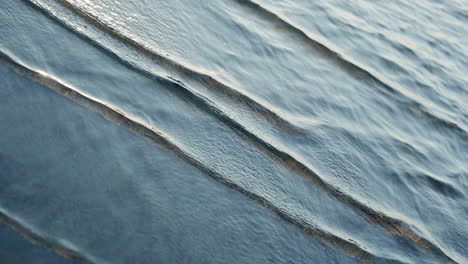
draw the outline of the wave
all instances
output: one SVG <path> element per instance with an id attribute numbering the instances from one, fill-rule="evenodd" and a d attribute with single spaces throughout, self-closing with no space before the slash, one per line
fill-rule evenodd
<path id="1" fill-rule="evenodd" d="M 0 62 L 3 62 L 17 73 L 36 82 L 77 103 L 99 114 L 105 118 L 137 135 L 142 137 L 149 142 L 169 151 L 178 157 L 204 173 L 212 179 L 238 192 L 256 202 L 266 209 L 274 213 L 286 221 L 302 230 L 303 232 L 321 240 L 325 243 L 341 250 L 351 256 L 365 263 L 402 263 L 396 260 L 379 257 L 371 253 L 352 240 L 344 238 L 321 229 L 314 224 L 304 222 L 291 216 L 266 199 L 256 194 L 245 189 L 233 182 L 228 180 L 215 171 L 209 168 L 178 146 L 177 142 L 153 126 L 147 124 L 131 116 L 118 108 L 89 95 L 73 87 L 66 84 L 62 81 L 45 73 L 36 71 L 14 59 L 3 51 L 0 51 Z M 31 234 L 32 240 L 51 248 L 56 249 L 70 257 L 86 263 L 91 263 L 77 252 L 42 238 L 30 231 L 20 228 L 21 233 Z M 21 226 L 16 222 L 11 220 L 13 226 Z M 10 219 L 6 214 L 4 219 Z"/>
<path id="2" fill-rule="evenodd" d="M 438 256 L 442 256 L 452 263 L 457 263 L 440 249 L 436 244 L 425 237 L 423 231 L 414 224 L 410 224 L 402 220 L 376 210 L 350 195 L 343 192 L 338 188 L 326 182 L 323 177 L 317 174 L 313 168 L 294 155 L 271 144 L 223 112 L 214 102 L 192 90 L 182 82 L 169 76 L 163 77 L 152 72 L 120 56 L 117 52 L 106 47 L 92 38 L 68 25 L 59 18 L 34 2 L 29 2 L 46 14 L 91 43 L 123 64 L 151 79 L 155 79 L 166 83 L 171 92 L 175 92 L 177 96 L 182 96 L 191 101 L 198 107 L 219 120 L 229 127 L 238 132 L 252 143 L 260 150 L 281 163 L 284 166 L 310 184 L 318 187 L 329 195 L 359 211 L 371 221 L 380 225 L 394 235 L 408 239 Z M 263 198 L 244 190 L 239 186 L 231 182 L 227 182 L 223 177 L 219 176 L 194 158 L 182 151 L 174 145 L 167 135 L 157 131 L 152 127 L 137 122 L 126 128 L 139 135 L 143 136 L 153 143 L 171 150 L 180 158 L 200 169 L 216 180 L 254 199 L 268 209 L 274 208 L 270 203 L 265 202 Z M 131 47 L 154 59 L 162 57 L 168 65 L 177 63 L 140 45 L 135 41 L 120 33 L 113 33 L 115 30 L 94 19 L 78 8 L 64 0 L 55 0 L 61 3 L 66 3 L 65 7 L 87 20 Z M 119 125 L 123 122 L 128 122 L 127 115 L 116 108 L 111 106 L 109 113 L 102 115 Z M 297 221 L 286 215 L 280 216 L 292 224 Z M 116 117 L 114 113 L 119 113 L 120 117 Z M 298 226 L 305 231 L 305 226 Z M 160 142 L 164 142 L 161 146 Z"/>
<path id="3" fill-rule="evenodd" d="M 31 229 L 20 223 L 22 222 L 16 220 L 12 217 L 7 214 L 1 207 L 0 209 L 0 222 L 2 222 L 23 236 L 27 239 L 37 244 L 39 244 L 56 252 L 57 254 L 82 264 L 92 264 L 93 262 L 88 259 L 84 256 L 75 250 L 69 248 L 59 243 L 54 241 L 48 240 L 42 237 L 37 233 Z"/>
<path id="4" fill-rule="evenodd" d="M 335 50 L 328 45 L 324 44 L 305 30 L 296 25 L 285 17 L 272 11 L 255 1 L 251 0 L 235 0 L 249 8 L 265 20 L 274 23 L 280 24 L 291 32 L 295 34 L 303 41 L 313 48 L 317 53 L 333 62 L 337 66 L 341 69 L 357 79 L 370 81 L 376 84 L 380 87 L 379 91 L 405 105 L 411 113 L 422 113 L 415 116 L 427 118 L 443 126 L 456 130 L 464 135 L 466 140 L 467 129 L 453 121 L 442 118 L 430 112 L 424 104 L 418 101 L 415 96 L 402 91 L 397 85 L 387 80 L 382 76 L 365 66 L 355 61 L 348 56 Z"/>

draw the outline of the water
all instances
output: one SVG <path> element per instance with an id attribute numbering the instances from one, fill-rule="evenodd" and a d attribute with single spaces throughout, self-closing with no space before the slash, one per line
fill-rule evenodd
<path id="1" fill-rule="evenodd" d="M 24 232 L 43 238 L 43 245 L 93 263 L 272 263 L 468 263 L 468 205 L 466 196 L 468 185 L 468 82 L 467 35 L 468 5 L 462 1 L 421 1 L 417 3 L 372 1 L 253 1 L 241 0 L 195 1 L 144 1 L 6 0 L 1 9 L 0 49 L 3 77 L 0 154 L 1 173 L 0 210 L 5 217 L 26 227 Z"/>

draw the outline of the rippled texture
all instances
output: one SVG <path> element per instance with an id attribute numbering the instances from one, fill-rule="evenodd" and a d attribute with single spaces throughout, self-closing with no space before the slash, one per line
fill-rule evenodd
<path id="1" fill-rule="evenodd" d="M 351 263 L 468 263 L 468 218 L 468 113 L 467 4 L 462 1 L 429 1 L 411 2 L 222 0 L 212 1 L 149 1 L 7 0 L 1 10 L 0 61 L 16 73 L 2 69 L 5 79 L 2 100 L 1 164 L 3 172 L 0 210 L 14 221 L 27 223 L 29 231 L 51 242 L 46 246 L 70 251 L 72 255 L 90 262 L 130 263 L 178 262 Z M 21 105 L 33 105 L 37 109 L 22 110 Z M 30 180 L 39 170 L 42 177 Z M 35 120 L 25 124 L 14 120 Z M 131 240 L 133 247 L 123 245 Z"/>

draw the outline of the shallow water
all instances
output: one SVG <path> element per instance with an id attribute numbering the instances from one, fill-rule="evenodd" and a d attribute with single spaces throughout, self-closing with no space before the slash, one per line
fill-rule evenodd
<path id="1" fill-rule="evenodd" d="M 468 7 L 463 1 L 375 2 L 361 1 L 253 1 L 241 0 L 195 1 L 144 1 L 6 0 L 1 9 L 0 52 L 2 84 L 0 162 L 1 175 L 0 212 L 49 243 L 45 246 L 70 251 L 72 255 L 96 263 L 234 263 L 354 263 L 468 263 L 468 217 L 468 85 L 467 31 Z"/>

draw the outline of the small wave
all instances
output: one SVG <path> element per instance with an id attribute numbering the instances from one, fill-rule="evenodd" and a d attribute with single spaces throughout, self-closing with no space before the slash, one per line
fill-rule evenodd
<path id="1" fill-rule="evenodd" d="M 32 242 L 43 246 L 52 250 L 59 255 L 64 257 L 75 261 L 82 264 L 92 264 L 93 262 L 88 259 L 79 252 L 75 250 L 69 248 L 62 244 L 58 242 L 49 240 L 39 235 L 38 233 L 22 224 L 21 222 L 16 220 L 12 217 L 8 215 L 5 211 L 0 208 L 0 222 L 2 222 Z"/>
<path id="2" fill-rule="evenodd" d="M 464 193 L 448 181 L 426 171 L 420 169 L 417 173 L 407 175 L 408 180 L 412 181 L 414 186 L 422 185 L 427 187 L 431 190 L 439 194 L 447 197 L 453 199 L 461 199 L 465 197 Z"/>

